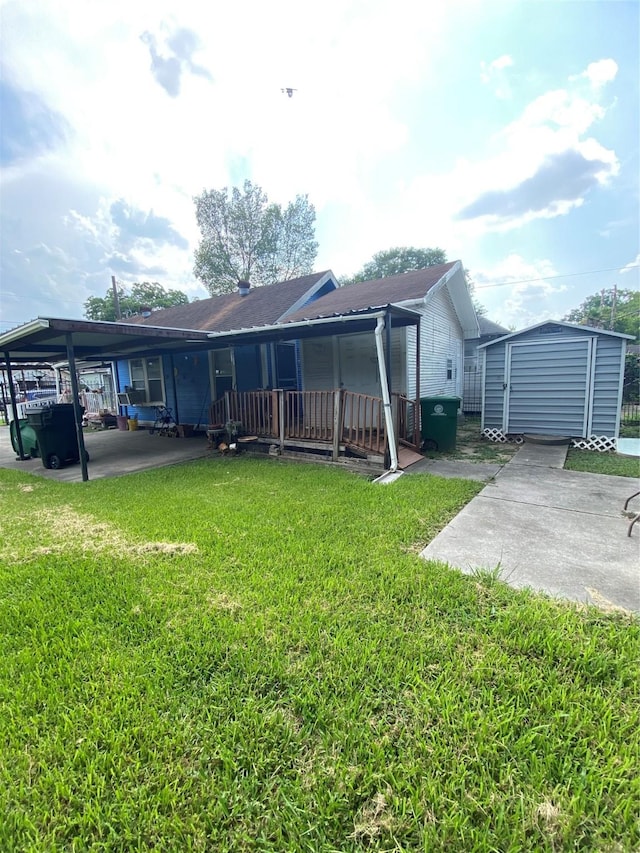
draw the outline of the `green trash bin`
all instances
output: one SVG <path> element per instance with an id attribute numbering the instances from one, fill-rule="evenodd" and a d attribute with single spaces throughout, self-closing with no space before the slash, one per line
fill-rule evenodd
<path id="1" fill-rule="evenodd" d="M 58 469 L 67 463 L 79 461 L 79 455 L 73 403 L 62 403 L 39 409 L 27 411 L 27 418 L 29 425 L 33 427 L 36 435 L 43 466 L 48 469 Z M 87 452 L 85 461 L 90 461 Z"/>
<path id="2" fill-rule="evenodd" d="M 10 434 L 11 444 L 15 452 L 19 454 L 18 433 L 19 431 L 22 441 L 22 448 L 24 455 L 34 458 L 38 458 L 39 452 L 37 438 L 35 431 L 25 418 L 17 420 L 11 420 L 10 425 Z"/>
<path id="3" fill-rule="evenodd" d="M 421 435 L 424 449 L 434 449 L 440 452 L 445 452 L 455 450 L 457 429 L 458 411 L 461 401 L 459 397 L 441 396 L 435 396 L 421 398 Z"/>

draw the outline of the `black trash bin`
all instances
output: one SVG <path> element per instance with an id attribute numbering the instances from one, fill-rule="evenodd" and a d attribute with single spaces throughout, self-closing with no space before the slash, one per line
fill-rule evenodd
<path id="1" fill-rule="evenodd" d="M 456 444 L 458 411 L 461 401 L 459 397 L 445 396 L 421 397 L 421 434 L 424 448 L 445 452 L 455 450 Z"/>
<path id="2" fill-rule="evenodd" d="M 62 403 L 39 409 L 27 411 L 27 419 L 30 426 L 34 429 L 43 466 L 48 469 L 57 469 L 68 463 L 75 463 L 79 461 L 79 453 L 73 403 Z M 90 460 L 86 452 L 86 462 Z"/>

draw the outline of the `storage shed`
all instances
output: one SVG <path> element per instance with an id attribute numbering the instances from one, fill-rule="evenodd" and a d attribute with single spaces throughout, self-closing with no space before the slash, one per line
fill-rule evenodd
<path id="1" fill-rule="evenodd" d="M 582 445 L 602 449 L 600 439 L 615 439 L 618 433 L 622 395 L 626 342 L 631 336 L 558 321 L 548 321 L 481 345 L 478 350 L 484 353 L 483 382 L 482 431 L 489 437 L 500 438 L 509 435 L 533 434 L 563 436 L 585 440 Z"/>

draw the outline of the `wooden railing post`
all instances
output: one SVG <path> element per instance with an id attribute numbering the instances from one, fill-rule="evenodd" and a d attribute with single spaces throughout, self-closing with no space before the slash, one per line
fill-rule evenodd
<path id="1" fill-rule="evenodd" d="M 333 435 L 332 452 L 332 460 L 337 461 L 339 457 L 340 443 L 342 437 L 343 393 L 343 389 L 338 389 L 334 391 Z"/>
<path id="2" fill-rule="evenodd" d="M 270 403 L 271 413 L 271 434 L 276 438 L 279 434 L 281 429 L 280 425 L 282 421 L 282 413 L 280 405 L 280 399 L 282 391 L 274 388 L 271 392 L 271 399 Z"/>
<path id="3" fill-rule="evenodd" d="M 286 429 L 285 406 L 285 396 L 287 392 L 283 389 L 277 392 L 278 396 L 279 426 L 279 439 L 281 452 L 284 452 L 285 433 Z"/>

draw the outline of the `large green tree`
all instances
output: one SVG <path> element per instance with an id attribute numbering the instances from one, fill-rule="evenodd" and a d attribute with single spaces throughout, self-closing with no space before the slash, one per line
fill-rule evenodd
<path id="1" fill-rule="evenodd" d="M 640 293 L 632 290 L 609 288 L 588 297 L 576 308 L 569 312 L 563 319 L 570 322 L 627 334 L 633 335 L 636 340 L 640 338 Z"/>
<path id="2" fill-rule="evenodd" d="M 141 313 L 142 309 L 147 308 L 152 311 L 172 307 L 183 304 L 188 304 L 190 298 L 184 293 L 177 290 L 166 289 L 157 282 L 142 282 L 133 284 L 129 291 L 121 285 L 117 284 L 118 301 L 122 320 Z M 84 304 L 85 317 L 92 320 L 113 321 L 118 320 L 114 296 L 112 287 L 106 293 L 104 298 L 98 297 L 90 297 Z"/>
<path id="3" fill-rule="evenodd" d="M 280 204 L 270 203 L 266 194 L 260 187 L 246 180 L 242 188 L 204 190 L 195 200 L 197 221 L 202 237 L 195 254 L 194 273 L 212 295 L 234 291 L 239 280 L 248 280 L 253 286 L 265 285 L 307 274 L 312 271 L 318 247 L 315 237 L 315 210 L 306 195 L 299 195 L 284 208 Z"/>
<path id="4" fill-rule="evenodd" d="M 447 263 L 446 252 L 439 248 L 394 247 L 377 253 L 353 276 L 343 279 L 343 284 L 349 284 L 364 281 L 380 279 L 427 267 Z"/>

